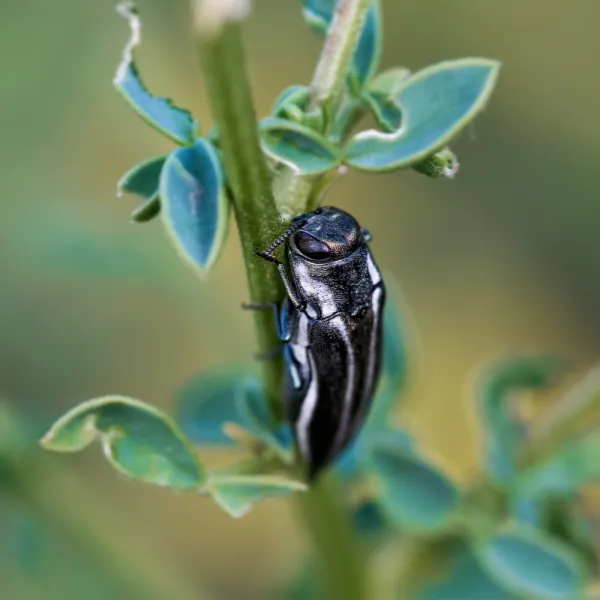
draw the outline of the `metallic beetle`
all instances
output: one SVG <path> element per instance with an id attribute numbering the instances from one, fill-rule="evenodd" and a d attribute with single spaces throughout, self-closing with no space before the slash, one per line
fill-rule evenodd
<path id="1" fill-rule="evenodd" d="M 286 302 L 277 309 L 278 330 L 284 345 L 286 372 L 285 391 L 288 415 L 297 445 L 307 465 L 309 478 L 313 479 L 345 449 L 358 432 L 367 415 L 379 377 L 382 347 L 382 326 L 385 290 L 381 275 L 367 244 L 371 236 L 347 213 L 334 207 L 323 207 L 295 219 L 288 230 L 263 251 L 254 251 L 258 256 L 276 265 L 288 295 Z M 289 275 L 283 263 L 273 256 L 273 252 L 285 243 Z"/>

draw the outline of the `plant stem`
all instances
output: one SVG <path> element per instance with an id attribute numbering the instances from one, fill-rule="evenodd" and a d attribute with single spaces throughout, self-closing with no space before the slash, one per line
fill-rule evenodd
<path id="1" fill-rule="evenodd" d="M 338 105 L 353 56 L 372 0 L 339 0 L 332 23 L 329 29 L 323 50 L 316 68 L 311 85 L 311 95 L 308 110 L 323 109 L 328 127 L 332 125 L 334 115 Z"/>
<path id="2" fill-rule="evenodd" d="M 325 134 L 331 133 L 334 122 L 334 117 L 340 101 L 351 62 L 372 0 L 339 0 L 327 37 L 310 86 L 311 92 L 306 111 L 321 111 L 325 117 Z M 303 210 L 316 208 L 308 205 L 314 185 L 319 183 L 321 177 L 311 177 L 295 173 L 288 167 L 282 167 L 275 177 L 274 187 L 278 192 L 279 205 L 287 207 L 296 212 Z M 342 134 L 338 131 L 335 136 L 340 138 Z"/>
<path id="3" fill-rule="evenodd" d="M 197 30 L 208 92 L 217 127 L 227 180 L 232 190 L 234 207 L 240 235 L 252 302 L 279 302 L 285 296 L 274 266 L 264 264 L 252 255 L 253 249 L 267 247 L 285 228 L 273 198 L 273 187 L 286 194 L 269 180 L 268 170 L 259 145 L 254 107 L 247 75 L 238 24 L 227 22 L 209 35 L 198 25 Z M 309 491 L 296 496 L 323 569 L 329 598 L 337 600 L 362 600 L 366 599 L 365 562 L 360 552 L 360 545 L 330 483 L 323 479 Z M 316 89 L 320 91 L 314 102 L 328 101 L 336 95 L 343 84 L 345 75 L 340 69 L 348 66 L 347 53 L 352 54 L 362 22 L 359 13 L 366 12 L 370 0 L 342 0 L 344 18 L 337 16 L 329 33 L 343 44 L 344 50 L 340 55 L 335 49 L 333 41 L 326 44 L 327 59 L 322 59 Z M 278 343 L 271 315 L 256 314 L 256 326 L 261 349 L 268 350 Z M 282 372 L 282 362 L 269 360 L 265 375 L 271 395 L 273 409 L 279 417 L 282 409 L 277 394 Z M 299 185 L 291 188 L 296 190 L 296 203 L 292 197 L 287 204 L 299 212 L 305 208 L 312 186 Z M 218 3 L 224 0 L 203 0 Z M 331 93 L 325 93 L 327 84 Z M 323 79 L 328 71 L 327 82 Z"/>
<path id="4" fill-rule="evenodd" d="M 325 597 L 334 600 L 363 600 L 367 599 L 365 562 L 366 558 L 361 551 L 361 545 L 357 540 L 348 517 L 341 511 L 339 495 L 334 481 L 330 477 L 319 480 L 308 492 L 296 495 L 298 505 L 307 525 L 317 557 L 315 562 L 321 567 L 325 585 Z"/>
<path id="5" fill-rule="evenodd" d="M 254 255 L 252 250 L 265 248 L 285 229 L 274 202 L 268 169 L 260 147 L 256 123 L 256 116 L 246 70 L 239 26 L 232 22 L 224 24 L 218 35 L 205 36 L 199 31 L 201 55 L 209 97 L 218 132 L 227 181 L 231 189 L 234 209 L 242 247 L 250 293 L 251 302 L 259 304 L 278 303 L 283 299 L 284 291 L 276 269 Z M 282 415 L 280 392 L 280 384 L 283 365 L 281 358 L 277 357 L 263 362 L 264 378 L 273 414 L 279 419 Z M 255 322 L 260 352 L 270 352 L 281 343 L 275 331 L 273 314 L 269 311 L 255 311 Z"/>

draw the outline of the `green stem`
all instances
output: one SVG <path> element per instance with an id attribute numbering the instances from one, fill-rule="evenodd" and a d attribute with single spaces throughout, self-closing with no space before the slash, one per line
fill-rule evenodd
<path id="1" fill-rule="evenodd" d="M 316 68 L 311 85 L 311 95 L 308 110 L 320 109 L 324 111 L 329 129 L 333 123 L 333 118 L 338 106 L 352 59 L 372 0 L 339 0 L 332 23 L 329 29 L 323 50 Z"/>
<path id="2" fill-rule="evenodd" d="M 320 567 L 325 584 L 326 598 L 334 600 L 364 600 L 368 597 L 365 564 L 366 558 L 361 551 L 361 547 L 349 520 L 340 507 L 339 491 L 331 478 L 324 478 L 314 485 L 308 492 L 296 495 L 298 505 L 306 523 L 310 534 L 312 543 L 317 554 L 316 562 Z"/>
<path id="3" fill-rule="evenodd" d="M 272 189 L 286 194 L 274 181 L 272 188 L 266 163 L 260 148 L 251 93 L 246 72 L 239 25 L 229 22 L 208 33 L 198 24 L 197 30 L 208 92 L 217 127 L 226 175 L 233 194 L 233 200 L 242 246 L 252 302 L 277 302 L 283 299 L 284 293 L 276 270 L 253 256 L 252 251 L 269 245 L 286 227 L 274 202 Z M 324 578 L 332 600 L 362 600 L 366 599 L 365 562 L 360 552 L 360 545 L 334 491 L 325 480 L 306 493 L 298 494 L 297 498 L 324 572 Z M 342 0 L 341 4 L 350 9 L 353 20 L 335 18 L 332 29 L 344 45 L 344 57 L 350 46 L 348 40 L 358 38 L 353 29 L 360 28 L 357 12 L 370 1 Z M 272 323 L 272 316 L 258 313 L 256 324 L 261 349 L 268 350 L 278 343 Z M 281 380 L 282 362 L 267 361 L 265 374 L 273 400 L 273 408 L 281 415 L 277 392 Z M 329 59 L 323 59 L 317 84 L 319 103 L 326 86 L 323 80 L 327 62 L 337 56 L 333 44 L 330 40 L 326 47 Z M 306 205 L 312 186 L 291 185 L 301 202 L 287 202 L 300 212 Z M 345 79 L 339 66 L 347 63 L 346 58 L 337 57 L 333 69 L 338 75 L 328 77 L 333 95 Z M 341 30 L 342 26 L 352 28 L 351 34 Z"/>
<path id="4" fill-rule="evenodd" d="M 256 249 L 264 249 L 281 233 L 284 227 L 274 202 L 268 169 L 260 147 L 256 123 L 256 116 L 246 70 L 239 26 L 234 23 L 226 23 L 217 35 L 205 36 L 199 31 L 200 49 L 209 97 L 215 119 L 227 180 L 232 192 L 233 205 L 239 231 L 249 287 L 251 302 L 262 304 L 279 302 L 283 299 L 284 291 L 276 269 L 271 265 L 257 258 L 252 252 Z M 280 357 L 263 362 L 264 376 L 273 414 L 281 418 L 280 384 L 283 365 Z M 268 352 L 279 345 L 271 311 L 255 311 L 255 322 L 260 352 Z"/>

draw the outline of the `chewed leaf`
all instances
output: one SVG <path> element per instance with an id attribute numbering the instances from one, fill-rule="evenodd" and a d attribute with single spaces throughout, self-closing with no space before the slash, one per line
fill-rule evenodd
<path id="1" fill-rule="evenodd" d="M 504 590 L 481 568 L 472 552 L 462 547 L 459 551 L 454 552 L 450 562 L 439 581 L 427 582 L 426 586 L 418 593 L 415 600 L 519 600 L 518 597 Z"/>
<path id="2" fill-rule="evenodd" d="M 225 241 L 229 222 L 229 201 L 226 194 L 221 168 L 216 152 L 208 141 L 199 138 L 192 148 L 179 148 L 169 155 L 162 170 L 160 184 L 160 196 L 162 204 L 161 214 L 168 233 L 184 260 L 202 274 L 206 273 L 215 262 Z"/>
<path id="3" fill-rule="evenodd" d="M 150 220 L 159 214 L 160 210 L 159 185 L 161 171 L 168 155 L 162 155 L 150 159 L 134 166 L 122 176 L 117 185 L 118 194 L 126 193 L 138 195 L 145 201 L 132 212 L 132 220 L 138 222 L 145 222 Z"/>
<path id="4" fill-rule="evenodd" d="M 198 124 L 188 111 L 174 106 L 170 100 L 166 98 L 154 97 L 146 88 L 142 82 L 134 62 L 134 51 L 141 41 L 141 22 L 135 5 L 131 2 L 124 2 L 116 7 L 118 12 L 128 20 L 131 30 L 131 36 L 123 52 L 123 57 L 113 81 L 116 88 L 135 112 L 154 128 L 180 145 L 192 145 L 197 135 Z"/>
<path id="5" fill-rule="evenodd" d="M 480 564 L 499 585 L 520 597 L 533 598 L 540 600 L 573 600 L 581 598 L 587 575 L 579 557 L 571 548 L 555 540 L 540 530 L 523 526 L 508 529 L 480 542 L 476 548 Z"/>
<path id="6" fill-rule="evenodd" d="M 402 126 L 392 134 L 371 130 L 359 133 L 349 142 L 345 152 L 345 162 L 356 168 L 369 171 L 386 171 L 408 166 L 418 163 L 445 146 L 465 128 L 485 106 L 495 85 L 500 63 L 491 60 L 471 58 L 444 62 L 428 67 L 406 79 L 397 93 L 395 100 L 402 113 Z"/>
<path id="7" fill-rule="evenodd" d="M 380 128 L 385 132 L 391 132 L 395 131 L 400 127 L 402 115 L 400 108 L 392 98 L 382 93 L 375 91 L 368 91 L 363 95 L 363 99 Z"/>
<path id="8" fill-rule="evenodd" d="M 367 16 L 353 59 L 349 77 L 352 86 L 359 89 L 377 70 L 380 58 L 382 38 L 381 14 L 379 0 L 372 0 L 372 5 Z M 303 15 L 311 29 L 324 38 L 334 17 L 337 0 L 302 0 L 303 6 Z"/>
<path id="9" fill-rule="evenodd" d="M 308 175 L 321 174 L 334 168 L 339 164 L 341 156 L 339 149 L 332 143 L 316 132 L 298 123 L 283 119 L 273 117 L 269 117 L 260 122 L 261 140 L 263 151 L 271 158 L 287 165 L 296 172 Z"/>
<path id="10" fill-rule="evenodd" d="M 265 499 L 286 496 L 294 492 L 307 490 L 306 484 L 280 475 L 241 475 L 227 475 L 211 478 L 208 489 L 216 503 L 224 510 L 234 518 L 239 518 L 247 514 L 255 504 Z"/>
<path id="11" fill-rule="evenodd" d="M 563 369 L 563 363 L 554 356 L 532 355 L 510 358 L 495 365 L 484 376 L 478 391 L 478 406 L 482 422 L 486 430 L 486 451 L 487 467 L 495 481 L 506 481 L 514 475 L 516 455 L 519 449 L 522 436 L 522 425 L 514 418 L 510 403 L 511 397 L 515 392 L 540 388 L 554 382 Z"/>
<path id="12" fill-rule="evenodd" d="M 401 526 L 418 531 L 435 531 L 445 526 L 457 507 L 460 499 L 460 493 L 452 481 L 436 467 L 410 450 L 408 451 L 396 444 L 389 444 L 384 440 L 379 444 L 374 439 L 370 449 L 369 460 L 373 474 L 378 478 L 382 488 L 381 504 L 391 519 Z"/>
<path id="13" fill-rule="evenodd" d="M 238 398 L 244 393 L 243 386 L 245 379 L 254 376 L 253 368 L 243 365 L 238 367 L 230 367 L 206 372 L 192 377 L 176 394 L 176 421 L 193 443 L 202 444 L 231 445 L 232 441 L 223 431 L 223 426 L 227 423 L 242 424 L 242 418 L 238 410 Z"/>
<path id="14" fill-rule="evenodd" d="M 194 489 L 203 484 L 205 473 L 190 444 L 178 427 L 166 416 L 153 407 L 137 400 L 121 396 L 107 396 L 82 403 L 67 413 L 54 424 L 40 442 L 45 449 L 60 452 L 77 452 L 89 445 L 96 438 L 100 439 L 106 458 L 116 470 L 133 479 L 182 490 Z"/>

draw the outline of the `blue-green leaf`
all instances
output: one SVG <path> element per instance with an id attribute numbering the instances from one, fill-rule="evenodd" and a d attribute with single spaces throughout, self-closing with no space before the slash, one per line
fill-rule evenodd
<path id="1" fill-rule="evenodd" d="M 160 200 L 159 193 L 160 175 L 167 156 L 162 155 L 147 160 L 134 166 L 122 176 L 117 185 L 117 191 L 118 195 L 125 193 L 138 195 L 145 201 L 132 212 L 132 220 L 136 222 L 145 222 L 150 220 L 159 214 L 160 210 Z"/>
<path id="2" fill-rule="evenodd" d="M 285 437 L 281 427 L 275 423 L 264 391 L 261 379 L 257 377 L 252 378 L 248 377 L 241 384 L 241 391 L 236 400 L 237 409 L 241 417 L 243 427 L 252 434 L 261 440 L 285 461 L 289 461 L 291 457 L 291 437 Z"/>
<path id="3" fill-rule="evenodd" d="M 367 538 L 378 538 L 386 533 L 388 525 L 386 518 L 382 511 L 380 504 L 374 500 L 369 500 L 361 503 L 353 509 L 352 518 L 353 524 L 356 530 L 363 536 Z"/>
<path id="4" fill-rule="evenodd" d="M 126 476 L 149 483 L 184 490 L 197 488 L 204 483 L 205 473 L 189 441 L 179 429 L 169 418 L 153 407 L 137 400 L 121 396 L 107 396 L 82 403 L 64 415 L 53 425 L 40 442 L 45 449 L 60 452 L 77 452 L 89 445 L 94 439 L 99 438 L 106 458 L 115 469 Z"/>
<path id="5" fill-rule="evenodd" d="M 473 554 L 465 549 L 455 553 L 439 581 L 428 583 L 417 595 L 415 600 L 519 600 L 516 596 L 502 589 L 478 564 Z"/>
<path id="6" fill-rule="evenodd" d="M 493 60 L 471 58 L 444 62 L 428 67 L 406 79 L 395 99 L 402 113 L 402 126 L 392 134 L 371 130 L 359 133 L 349 142 L 345 152 L 345 162 L 356 168 L 369 171 L 386 171 L 417 164 L 444 147 L 465 128 L 486 105 L 495 84 L 500 64 Z"/>
<path id="7" fill-rule="evenodd" d="M 399 129 L 401 122 L 402 114 L 400 108 L 392 98 L 376 91 L 368 91 L 363 94 L 363 99 L 382 131 L 390 133 Z"/>
<path id="8" fill-rule="evenodd" d="M 183 145 L 192 145 L 197 135 L 198 124 L 188 111 L 174 106 L 170 100 L 166 98 L 154 97 L 146 88 L 142 82 L 134 62 L 134 51 L 141 41 L 141 22 L 136 8 L 132 2 L 124 2 L 117 7 L 118 12 L 128 20 L 131 30 L 131 36 L 123 52 L 123 57 L 113 81 L 115 86 L 133 110 L 151 126 L 177 143 Z"/>
<path id="9" fill-rule="evenodd" d="M 341 155 L 340 150 L 333 144 L 315 131 L 301 124 L 287 120 L 273 117 L 269 117 L 260 122 L 261 140 L 263 151 L 271 158 L 285 164 L 298 173 L 312 175 L 323 173 L 335 168 L 340 163 Z"/>
<path id="10" fill-rule="evenodd" d="M 413 452 L 408 451 L 397 444 L 386 443 L 385 439 L 379 444 L 375 439 L 370 446 L 369 460 L 373 476 L 377 477 L 382 487 L 381 504 L 391 519 L 401 526 L 416 531 L 434 531 L 443 528 L 448 522 L 458 505 L 460 494 L 453 482 L 435 466 Z"/>
<path id="11" fill-rule="evenodd" d="M 258 474 L 229 474 L 211 476 L 208 486 L 208 490 L 217 504 L 234 518 L 239 518 L 245 515 L 256 503 L 269 498 L 282 497 L 298 491 L 306 491 L 307 487 L 304 483 L 282 475 Z"/>
<path id="12" fill-rule="evenodd" d="M 489 472 L 495 481 L 506 481 L 514 476 L 516 456 L 519 450 L 523 432 L 522 427 L 513 417 L 510 401 L 515 392 L 542 388 L 554 382 L 563 369 L 563 363 L 555 357 L 538 355 L 510 358 L 494 365 L 484 377 L 478 392 L 478 407 L 481 419 L 486 431 L 486 461 Z"/>
<path id="13" fill-rule="evenodd" d="M 276 100 L 271 113 L 273 117 L 289 118 L 290 116 L 289 112 L 292 108 L 298 111 L 299 118 L 304 112 L 310 93 L 310 89 L 308 86 L 298 85 L 294 85 L 285 89 Z"/>
<path id="14" fill-rule="evenodd" d="M 520 472 L 517 481 L 517 492 L 529 498 L 563 498 L 568 499 L 580 492 L 582 486 L 600 480 L 600 431 L 595 431 L 576 440 L 567 443 L 554 454 L 544 461 Z"/>
<path id="15" fill-rule="evenodd" d="M 232 440 L 223 431 L 223 425 L 228 422 L 242 424 L 242 417 L 238 410 L 238 400 L 245 392 L 244 385 L 245 379 L 257 377 L 251 367 L 242 365 L 238 367 L 230 367 L 212 370 L 192 377 L 176 394 L 176 421 L 191 441 L 196 444 L 219 445 L 227 445 L 232 444 Z"/>
<path id="16" fill-rule="evenodd" d="M 162 170 L 160 184 L 160 194 L 162 205 L 161 213 L 166 229 L 183 259 L 201 274 L 206 274 L 217 258 L 225 242 L 229 221 L 229 201 L 226 194 L 221 168 L 216 152 L 208 141 L 199 138 L 192 148 L 179 148 L 169 155 Z"/>
<path id="17" fill-rule="evenodd" d="M 379 0 L 373 0 L 357 45 L 349 75 L 350 83 L 354 90 L 359 90 L 373 75 L 377 71 L 381 53 L 382 35 L 381 12 Z M 326 35 L 334 16 L 337 0 L 302 0 L 304 17 L 311 29 L 322 37 Z"/>
<path id="18" fill-rule="evenodd" d="M 570 548 L 537 529 L 515 526 L 492 536 L 478 543 L 476 549 L 479 562 L 489 575 L 503 588 L 521 597 L 543 600 L 576 600 L 582 597 L 587 575 L 579 556 Z"/>

